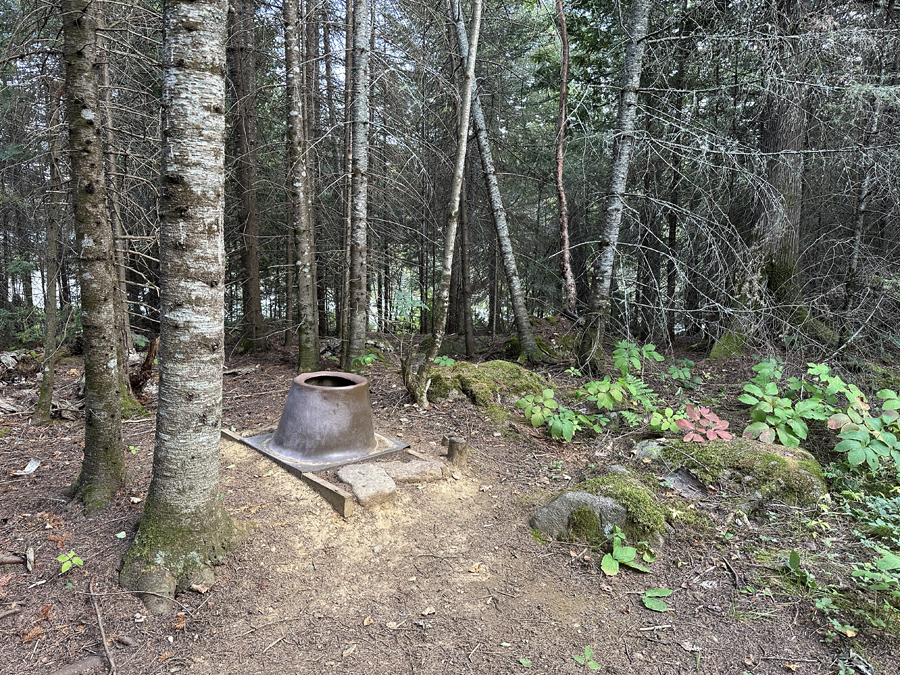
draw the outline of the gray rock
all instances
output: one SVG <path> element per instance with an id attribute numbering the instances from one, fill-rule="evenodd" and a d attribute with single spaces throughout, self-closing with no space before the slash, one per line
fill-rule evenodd
<path id="1" fill-rule="evenodd" d="M 623 526 L 626 519 L 626 512 L 625 508 L 609 498 L 596 496 L 586 492 L 575 491 L 565 493 L 546 506 L 541 509 L 530 519 L 529 523 L 532 528 L 555 538 L 566 538 L 569 533 L 568 526 L 571 513 L 579 506 L 587 507 L 597 515 L 600 521 L 600 525 L 606 535 L 610 535 L 614 526 Z"/>
<path id="2" fill-rule="evenodd" d="M 409 462 L 394 461 L 388 462 L 383 462 L 378 465 L 396 482 L 405 483 L 420 483 L 441 480 L 443 476 L 444 464 L 439 461 L 414 460 Z"/>
<path id="3" fill-rule="evenodd" d="M 338 470 L 337 475 L 340 480 L 348 484 L 361 506 L 366 507 L 394 500 L 396 493 L 396 485 L 387 473 L 381 467 L 370 464 L 356 464 L 343 467 Z"/>
<path id="4" fill-rule="evenodd" d="M 17 365 L 17 361 L 15 357 L 8 353 L 2 353 L 0 356 L 0 363 L 8 369 L 14 369 Z"/>
<path id="5" fill-rule="evenodd" d="M 631 472 L 625 467 L 621 465 L 614 464 L 607 467 L 607 472 L 611 474 L 616 474 L 627 475 Z"/>
<path id="6" fill-rule="evenodd" d="M 635 449 L 635 458 L 639 461 L 647 460 L 654 461 L 660 461 L 661 455 L 663 448 L 662 443 L 662 439 L 652 439 L 642 441 L 636 444 Z"/>

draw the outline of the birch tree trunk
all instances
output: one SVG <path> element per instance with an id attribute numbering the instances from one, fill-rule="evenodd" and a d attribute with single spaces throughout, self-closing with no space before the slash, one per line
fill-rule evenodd
<path id="1" fill-rule="evenodd" d="M 465 74 L 460 93 L 460 104 L 458 113 L 457 150 L 450 192 L 450 199 L 448 207 L 448 220 L 444 235 L 444 250 L 441 279 L 434 309 L 434 325 L 431 344 L 415 377 L 410 377 L 406 387 L 415 398 L 420 408 L 428 408 L 427 393 L 430 382 L 428 376 L 441 345 L 444 336 L 449 303 L 449 293 L 460 208 L 460 198 L 462 190 L 474 85 L 474 74 L 480 30 L 482 0 L 473 0 L 471 42 L 467 46 L 468 57 L 463 57 L 462 62 L 466 64 Z M 463 21 L 461 5 L 457 0 L 448 0 L 448 18 L 457 23 Z"/>
<path id="2" fill-rule="evenodd" d="M 479 95 L 476 91 L 473 96 L 471 107 L 472 121 L 479 150 L 484 178 L 490 201 L 492 217 L 497 235 L 501 257 L 509 288 L 517 331 L 523 354 L 530 362 L 537 362 L 543 360 L 543 354 L 538 347 L 533 334 L 525 303 L 524 296 L 515 258 L 510 239 L 505 210 L 500 192 L 487 132 L 487 126 Z M 468 53 L 468 39 L 464 22 L 460 13 L 448 8 L 448 16 L 455 26 L 458 46 L 462 62 L 467 65 Z"/>
<path id="3" fill-rule="evenodd" d="M 572 268 L 569 235 L 567 198 L 563 182 L 565 135 L 567 123 L 567 92 L 569 60 L 569 44 L 565 13 L 562 0 L 556 0 L 556 6 L 561 44 L 560 86 L 556 153 L 555 178 L 558 206 L 558 224 L 560 240 L 560 270 L 563 287 L 563 309 L 574 313 L 576 301 L 576 283 Z"/>
<path id="4" fill-rule="evenodd" d="M 593 277 L 588 310 L 579 348 L 579 356 L 583 366 L 589 368 L 601 352 L 610 308 L 610 289 L 616 250 L 624 205 L 624 197 L 630 160 L 632 152 L 645 38 L 647 34 L 651 0 L 632 0 L 628 23 L 628 34 L 623 65 L 622 80 L 606 201 L 598 251 L 594 255 L 592 270 Z"/>
<path id="5" fill-rule="evenodd" d="M 72 190 L 81 293 L 85 379 L 85 437 L 84 458 L 80 474 L 72 487 L 73 496 L 83 501 L 86 512 L 93 513 L 103 508 L 115 492 L 124 485 L 126 476 L 123 450 L 121 401 L 115 304 L 117 300 L 113 244 L 106 201 L 106 180 L 100 123 L 97 30 L 100 18 L 98 4 L 89 0 L 65 0 L 63 4 L 64 53 L 66 76 L 66 107 L 73 186 Z"/>
<path id="6" fill-rule="evenodd" d="M 229 49 L 230 72 L 236 98 L 233 128 L 237 155 L 235 163 L 235 172 L 240 196 L 238 214 L 241 231 L 241 262 L 244 273 L 242 281 L 242 300 L 245 334 L 243 346 L 250 351 L 266 349 L 265 327 L 262 314 L 259 267 L 259 205 L 257 185 L 258 181 L 258 129 L 255 45 L 255 0 L 231 0 L 229 11 L 230 36 Z"/>
<path id="7" fill-rule="evenodd" d="M 290 213 L 292 217 L 291 228 L 294 234 L 295 268 L 297 281 L 297 302 L 299 311 L 297 368 L 299 372 L 315 371 L 319 363 L 319 342 L 314 225 L 312 215 L 309 169 L 307 162 L 308 143 L 306 133 L 305 108 L 303 104 L 300 39 L 300 27 L 297 0 L 284 0 L 283 5 L 286 76 L 288 143 Z"/>
<path id="8" fill-rule="evenodd" d="M 61 158 L 61 144 L 60 133 L 56 126 L 60 124 L 60 101 L 63 94 L 62 82 L 50 79 L 48 87 L 47 127 L 49 131 L 49 166 L 50 182 L 49 189 L 45 195 L 47 206 L 47 224 L 44 254 L 45 258 L 46 276 L 44 299 L 44 310 L 46 325 L 44 341 L 44 356 L 39 398 L 31 419 L 32 425 L 48 424 L 51 419 L 51 407 L 55 376 L 55 367 L 58 345 L 57 335 L 58 325 L 57 290 L 57 279 L 59 272 L 58 251 L 59 226 L 61 218 L 61 204 L 64 199 L 61 175 L 59 165 Z"/>
<path id="9" fill-rule="evenodd" d="M 353 8 L 352 28 L 353 36 L 350 112 L 350 185 L 349 262 L 349 274 L 347 332 L 347 344 L 343 364 L 344 370 L 350 370 L 354 360 L 364 355 L 368 323 L 367 260 L 367 229 L 369 142 L 369 69 L 371 21 L 368 0 L 352 0 Z"/>
<path id="10" fill-rule="evenodd" d="M 161 325 L 159 354 L 160 384 L 152 478 L 136 537 L 125 558 L 119 581 L 127 588 L 159 594 L 141 596 L 151 612 L 168 610 L 168 599 L 179 589 L 212 581 L 212 567 L 233 539 L 236 527 L 223 509 L 219 485 L 219 428 L 222 411 L 222 371 L 224 348 L 224 79 L 227 0 L 169 0 L 164 6 L 163 85 L 163 152 L 160 243 Z"/>

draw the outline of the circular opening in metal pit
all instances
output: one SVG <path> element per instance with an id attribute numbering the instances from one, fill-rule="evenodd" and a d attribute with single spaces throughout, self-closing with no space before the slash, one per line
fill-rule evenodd
<path id="1" fill-rule="evenodd" d="M 308 386 L 334 388 L 351 387 L 361 383 L 338 375 L 320 375 L 305 379 L 304 384 Z"/>

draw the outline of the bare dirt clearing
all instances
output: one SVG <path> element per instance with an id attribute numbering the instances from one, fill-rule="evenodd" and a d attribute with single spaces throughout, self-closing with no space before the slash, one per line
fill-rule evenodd
<path id="1" fill-rule="evenodd" d="M 589 461 L 599 465 L 628 462 L 631 440 L 603 438 L 581 445 L 559 445 L 521 425 L 517 415 L 500 424 L 463 399 L 422 411 L 410 405 L 394 365 L 377 364 L 369 370 L 376 430 L 406 440 L 418 453 L 438 457 L 442 435 L 459 434 L 470 442 L 469 465 L 458 476 L 427 484 L 398 484 L 395 502 L 359 510 L 346 521 L 305 484 L 250 448 L 224 439 L 221 446 L 222 493 L 230 514 L 254 524 L 244 543 L 226 557 L 208 594 L 183 593 L 171 613 L 148 617 L 140 600 L 117 586 L 118 569 L 133 532 L 150 475 L 153 420 L 126 422 L 130 485 L 99 518 L 85 519 L 79 508 L 67 509 L 65 491 L 80 467 L 81 422 L 59 422 L 47 428 L 30 428 L 24 415 L 4 415 L 0 445 L 0 554 L 20 554 L 33 547 L 35 570 L 16 564 L 0 567 L 0 629 L 4 655 L 0 673 L 52 673 L 90 654 L 102 655 L 101 622 L 119 674 L 177 673 L 573 673 L 587 671 L 571 657 L 593 647 L 601 673 L 838 673 L 835 656 L 851 646 L 850 641 L 825 643 L 823 627 L 810 623 L 812 603 L 775 583 L 779 561 L 762 564 L 747 553 L 757 543 L 783 537 L 783 522 L 810 518 L 793 508 L 772 507 L 776 517 L 750 523 L 738 532 L 674 533 L 659 550 L 648 574 L 601 575 L 590 552 L 575 544 L 540 545 L 526 523 L 537 507 L 568 484 Z M 229 368 L 261 364 L 250 373 L 226 377 L 224 424 L 247 436 L 276 425 L 293 372 L 285 354 L 233 358 Z M 889 638 L 854 645 L 880 673 L 900 672 Z M 647 588 L 672 588 L 666 614 L 646 610 L 640 598 Z M 61 574 L 57 556 L 73 550 L 84 564 Z M 77 378 L 78 364 L 58 367 L 63 386 Z M 42 465 L 29 476 L 11 476 L 35 457 Z M 91 579 L 100 618 L 92 605 Z"/>

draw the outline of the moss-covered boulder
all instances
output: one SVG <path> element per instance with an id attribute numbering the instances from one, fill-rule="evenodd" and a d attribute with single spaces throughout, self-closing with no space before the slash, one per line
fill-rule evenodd
<path id="1" fill-rule="evenodd" d="M 625 509 L 626 517 L 622 528 L 629 540 L 635 541 L 646 540 L 665 532 L 667 508 L 660 503 L 653 490 L 628 474 L 612 473 L 581 482 L 573 486 L 573 490 L 581 491 L 610 499 Z"/>
<path id="2" fill-rule="evenodd" d="M 702 443 L 688 443 L 681 441 L 667 441 L 662 447 L 661 458 L 668 467 L 682 466 L 690 470 L 705 483 L 709 485 L 725 481 L 742 486 L 746 490 L 759 492 L 763 501 L 779 500 L 791 505 L 814 505 L 827 491 L 820 465 L 811 454 L 804 450 L 739 438 L 730 440 L 719 440 Z"/>
<path id="3" fill-rule="evenodd" d="M 541 393 L 545 386 L 545 382 L 540 376 L 517 364 L 499 360 L 475 364 L 459 361 L 449 367 L 434 367 L 430 373 L 431 383 L 428 393 L 429 401 L 434 402 L 456 398 L 466 397 L 478 406 L 487 407 L 503 404 L 503 399 L 517 399 L 525 395 Z"/>

